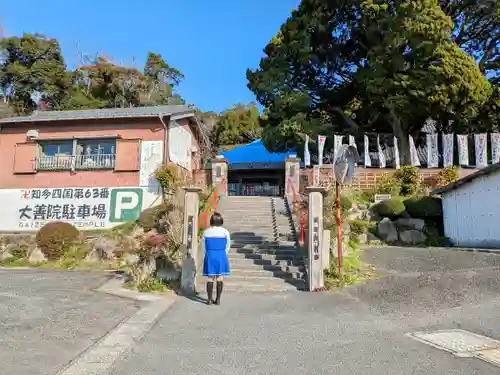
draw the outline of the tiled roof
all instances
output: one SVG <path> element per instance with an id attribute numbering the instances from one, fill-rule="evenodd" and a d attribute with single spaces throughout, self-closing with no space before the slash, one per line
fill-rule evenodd
<path id="1" fill-rule="evenodd" d="M 127 108 L 119 108 L 99 109 L 87 110 L 65 111 L 43 111 L 35 112 L 28 116 L 22 116 L 0 119 L 0 124 L 11 123 L 34 122 L 47 121 L 70 120 L 98 119 L 105 118 L 129 118 L 152 117 L 156 117 L 161 114 L 176 115 L 187 115 L 194 114 L 194 108 L 187 105 L 166 105 L 162 106 L 139 107 Z"/>

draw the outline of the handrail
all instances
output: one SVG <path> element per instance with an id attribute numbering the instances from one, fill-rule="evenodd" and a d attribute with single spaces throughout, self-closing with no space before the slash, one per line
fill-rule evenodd
<path id="1" fill-rule="evenodd" d="M 292 214 L 297 212 L 299 214 L 299 218 L 298 222 L 299 226 L 299 242 L 302 246 L 305 242 L 305 234 L 307 225 L 307 221 L 306 214 L 300 210 L 300 206 L 298 200 L 298 195 L 296 191 L 295 187 L 291 179 L 292 178 L 288 178 L 287 183 L 288 187 L 287 188 L 287 193 L 289 193 L 291 187 L 292 191 Z"/>
<path id="2" fill-rule="evenodd" d="M 220 191 L 225 192 L 227 187 L 225 181 L 227 181 L 223 178 L 213 191 L 209 197 L 206 205 L 203 211 L 200 213 L 198 223 L 198 229 L 206 229 L 209 225 L 209 216 L 212 212 L 216 211 L 220 198 Z"/>

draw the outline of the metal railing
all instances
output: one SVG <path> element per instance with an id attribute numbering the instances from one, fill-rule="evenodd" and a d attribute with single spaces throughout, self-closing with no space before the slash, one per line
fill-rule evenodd
<path id="1" fill-rule="evenodd" d="M 228 195 L 233 196 L 282 196 L 284 190 L 281 186 L 261 183 L 228 183 Z"/>
<path id="2" fill-rule="evenodd" d="M 100 154 L 96 155 L 66 155 L 46 156 L 36 157 L 36 166 L 37 170 L 82 170 L 105 169 L 113 169 L 115 165 L 116 155 L 114 154 Z"/>

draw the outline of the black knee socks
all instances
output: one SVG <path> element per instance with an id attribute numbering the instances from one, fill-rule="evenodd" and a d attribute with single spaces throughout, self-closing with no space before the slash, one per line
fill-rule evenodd
<path id="1" fill-rule="evenodd" d="M 213 287 L 214 283 L 210 281 L 211 282 L 207 282 L 206 287 L 207 294 L 208 298 L 207 304 L 210 305 L 213 303 L 212 294 L 213 296 Z"/>
<path id="2" fill-rule="evenodd" d="M 223 287 L 223 282 L 221 281 L 217 281 L 216 292 L 216 297 L 215 304 L 218 305 L 220 304 L 220 298 L 222 293 Z"/>

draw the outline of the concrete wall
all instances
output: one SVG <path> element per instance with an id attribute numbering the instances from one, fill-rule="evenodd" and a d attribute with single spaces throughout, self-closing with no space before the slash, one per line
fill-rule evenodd
<path id="1" fill-rule="evenodd" d="M 455 189 L 443 194 L 443 216 L 445 236 L 449 238 L 455 246 L 462 247 L 495 248 L 500 248 L 500 231 L 497 229 L 500 222 L 500 172 L 493 173 L 480 177 Z"/>

